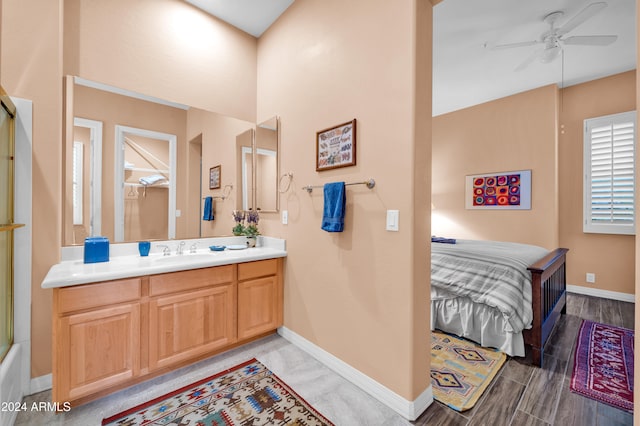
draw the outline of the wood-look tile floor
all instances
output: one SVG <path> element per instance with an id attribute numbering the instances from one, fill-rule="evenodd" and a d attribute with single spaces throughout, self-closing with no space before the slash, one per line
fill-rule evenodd
<path id="1" fill-rule="evenodd" d="M 57 415 L 50 412 L 20 412 L 15 425 L 80 425 L 84 426 L 99 425 L 102 419 L 155 397 L 255 357 L 291 386 L 300 395 L 337 425 L 357 426 L 466 425 L 553 425 L 608 426 L 629 425 L 633 423 L 633 416 L 627 413 L 570 392 L 569 387 L 576 339 L 582 318 L 629 328 L 634 327 L 634 304 L 570 294 L 567 303 L 567 313 L 556 328 L 545 351 L 543 369 L 534 367 L 521 360 L 509 359 L 475 407 L 463 413 L 458 413 L 435 401 L 417 421 L 411 423 L 280 336 L 274 335 L 214 357 L 197 364 L 151 380 Z M 36 401 L 51 401 L 51 392 L 47 391 L 24 398 L 29 405 Z"/>
<path id="2" fill-rule="evenodd" d="M 633 415 L 571 392 L 570 387 L 576 341 L 582 319 L 633 329 L 634 325 L 634 304 L 568 293 L 567 302 L 567 314 L 561 317 L 545 349 L 543 368 L 536 368 L 517 358 L 509 359 L 474 408 L 460 414 L 435 401 L 414 424 L 419 425 L 506 425 L 517 426 L 524 425 L 541 426 L 545 425 L 580 426 L 616 426 L 633 424 Z"/>

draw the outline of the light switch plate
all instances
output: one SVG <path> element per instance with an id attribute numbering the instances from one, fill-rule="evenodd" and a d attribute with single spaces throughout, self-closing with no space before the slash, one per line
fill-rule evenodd
<path id="1" fill-rule="evenodd" d="M 288 223 L 288 212 L 287 210 L 283 210 L 282 213 L 282 224 L 287 225 Z"/>
<path id="2" fill-rule="evenodd" d="M 386 230 L 391 231 L 399 231 L 399 210 L 387 210 L 386 225 Z"/>

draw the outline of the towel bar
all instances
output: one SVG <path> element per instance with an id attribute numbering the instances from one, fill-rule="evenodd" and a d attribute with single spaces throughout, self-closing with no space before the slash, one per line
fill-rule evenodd
<path id="1" fill-rule="evenodd" d="M 346 183 L 345 186 L 354 185 L 365 185 L 368 187 L 367 188 L 371 189 L 375 187 L 375 180 L 372 178 L 366 181 L 360 182 L 358 182 Z M 313 189 L 316 188 L 323 188 L 323 185 L 318 185 L 314 186 L 310 185 L 308 185 L 301 188 L 305 190 L 309 193 L 312 193 Z"/>
<path id="2" fill-rule="evenodd" d="M 223 195 L 221 196 L 211 196 L 213 200 L 214 199 L 218 199 L 225 200 L 230 194 L 233 188 L 233 185 L 229 184 L 227 185 L 225 185 L 223 189 Z M 208 197 L 202 197 L 203 200 Z M 227 190 L 228 188 L 228 192 Z"/>

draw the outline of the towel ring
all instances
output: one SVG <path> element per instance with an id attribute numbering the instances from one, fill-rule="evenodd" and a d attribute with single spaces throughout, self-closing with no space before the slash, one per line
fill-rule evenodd
<path id="1" fill-rule="evenodd" d="M 223 191 L 223 199 L 227 198 L 230 194 L 233 188 L 233 185 L 229 184 L 228 184 L 224 186 Z"/>
<path id="2" fill-rule="evenodd" d="M 280 177 L 278 188 L 279 193 L 284 193 L 288 191 L 290 187 L 291 183 L 293 179 L 293 172 L 289 172 L 284 174 Z M 282 183 L 284 178 L 288 178 L 286 182 L 286 189 L 282 190 Z"/>

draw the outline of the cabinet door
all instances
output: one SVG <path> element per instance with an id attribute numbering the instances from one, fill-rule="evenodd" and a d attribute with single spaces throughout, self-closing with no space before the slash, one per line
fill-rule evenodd
<path id="1" fill-rule="evenodd" d="M 228 284 L 206 289 L 152 298 L 149 304 L 149 369 L 153 370 L 182 362 L 199 356 L 211 351 L 231 344 L 236 341 L 235 326 L 235 288 L 233 284 Z"/>
<path id="2" fill-rule="evenodd" d="M 57 346 L 57 378 L 58 386 L 55 397 L 57 401 L 73 400 L 99 391 L 128 380 L 139 375 L 140 367 L 139 351 L 140 323 L 140 307 L 136 302 L 60 317 L 58 330 L 60 342 Z"/>
<path id="3" fill-rule="evenodd" d="M 246 281 L 238 283 L 238 338 L 241 339 L 249 338 L 269 331 L 274 330 L 282 324 L 282 297 L 281 286 L 277 275 Z"/>

